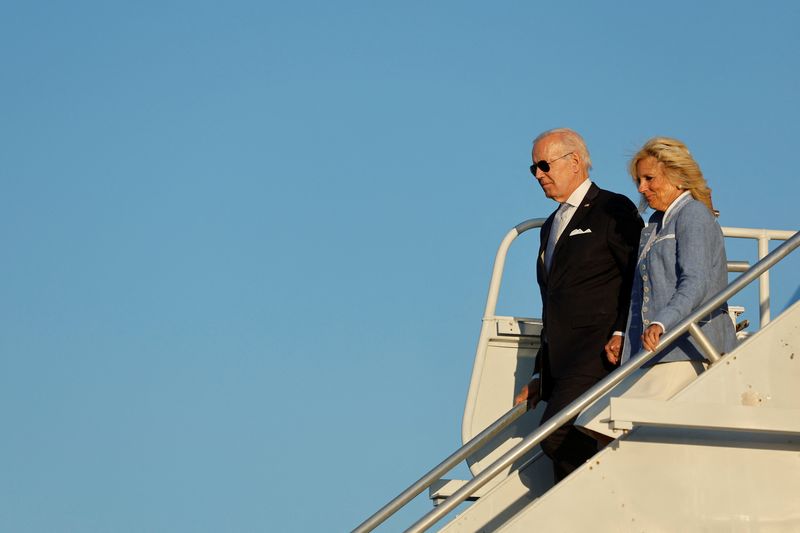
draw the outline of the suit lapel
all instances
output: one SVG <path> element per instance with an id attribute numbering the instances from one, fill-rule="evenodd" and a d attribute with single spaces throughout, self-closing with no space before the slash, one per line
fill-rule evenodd
<path id="1" fill-rule="evenodd" d="M 537 257 L 537 267 L 538 279 L 540 283 L 545 283 L 547 279 L 548 275 L 547 269 L 545 268 L 543 258 L 557 209 L 547 218 L 547 219 L 543 225 L 540 234 L 540 245 Z"/>
<path id="2" fill-rule="evenodd" d="M 550 268 L 555 269 L 558 261 L 560 251 L 565 245 L 569 238 L 571 231 L 579 227 L 592 208 L 595 199 L 599 192 L 599 188 L 593 183 L 592 183 L 581 203 L 577 208 L 571 219 L 565 228 L 558 241 L 553 252 L 553 264 Z"/>

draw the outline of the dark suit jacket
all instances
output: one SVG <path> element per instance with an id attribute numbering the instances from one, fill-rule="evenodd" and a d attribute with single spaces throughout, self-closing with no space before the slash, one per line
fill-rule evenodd
<path id="1" fill-rule="evenodd" d="M 601 189 L 593 183 L 555 246 L 550 272 L 546 271 L 543 259 L 555 213 L 550 215 L 540 231 L 540 248 L 537 263 L 537 276 L 543 303 L 544 341 L 535 365 L 542 378 L 542 394 L 544 399 L 548 398 L 550 380 L 579 376 L 603 377 L 613 369 L 605 357 L 604 346 L 615 330 L 624 332 L 626 323 L 639 238 L 643 223 L 633 203 L 625 196 Z"/>

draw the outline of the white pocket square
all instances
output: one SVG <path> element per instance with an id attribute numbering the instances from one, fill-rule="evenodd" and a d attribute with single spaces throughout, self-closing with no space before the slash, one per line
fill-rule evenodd
<path id="1" fill-rule="evenodd" d="M 569 236 L 573 236 L 577 235 L 588 234 L 592 232 L 590 228 L 584 229 L 586 230 L 576 229 L 572 230 Z"/>

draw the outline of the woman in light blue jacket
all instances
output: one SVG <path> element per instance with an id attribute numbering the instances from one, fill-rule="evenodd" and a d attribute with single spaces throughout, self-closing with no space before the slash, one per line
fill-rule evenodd
<path id="1" fill-rule="evenodd" d="M 629 168 L 643 200 L 655 211 L 641 234 L 638 260 L 625 336 L 613 337 L 605 347 L 610 363 L 623 363 L 643 349 L 654 350 L 664 332 L 674 327 L 707 300 L 727 286 L 727 262 L 722 235 L 711 200 L 711 193 L 699 167 L 686 146 L 676 139 L 659 137 L 651 139 L 632 159 Z M 681 337 L 612 391 L 608 395 L 666 400 L 682 389 L 706 367 L 702 352 L 687 333 Z M 736 343 L 734 325 L 727 312 L 727 304 L 723 304 L 698 323 L 717 351 L 724 352 L 732 351 Z M 607 410 L 608 400 L 606 396 L 582 413 L 576 423 L 595 433 L 616 436 L 607 426 Z"/>

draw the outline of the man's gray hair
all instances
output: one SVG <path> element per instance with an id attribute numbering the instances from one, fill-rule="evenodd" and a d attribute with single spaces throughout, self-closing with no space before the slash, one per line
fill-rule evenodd
<path id="1" fill-rule="evenodd" d="M 584 140 L 580 134 L 573 130 L 568 128 L 555 128 L 539 134 L 533 142 L 534 146 L 539 140 L 552 135 L 557 136 L 557 143 L 567 152 L 574 152 L 578 154 L 584 165 L 587 175 L 592 167 L 590 155 L 588 149 Z"/>

